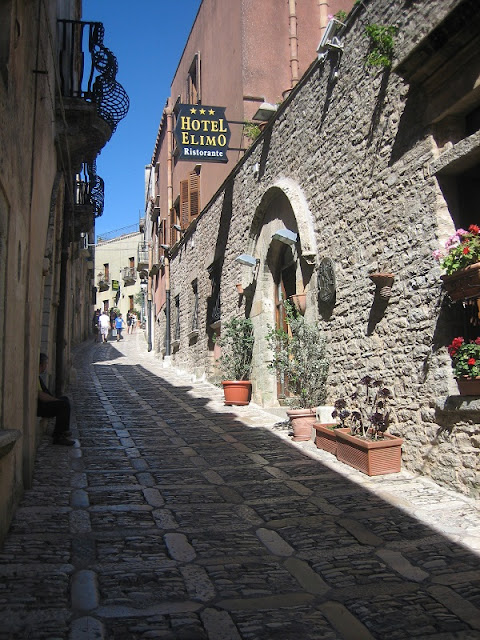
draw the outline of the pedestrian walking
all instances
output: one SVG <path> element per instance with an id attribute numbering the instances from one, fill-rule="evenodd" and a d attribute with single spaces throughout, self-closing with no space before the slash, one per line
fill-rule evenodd
<path id="1" fill-rule="evenodd" d="M 92 329 L 94 336 L 94 342 L 98 342 L 100 338 L 99 333 L 100 329 L 99 328 L 99 321 L 100 313 L 101 315 L 100 309 L 96 309 L 93 316 L 92 321 Z"/>
<path id="2" fill-rule="evenodd" d="M 119 341 L 123 339 L 122 332 L 124 328 L 125 324 L 121 313 L 116 317 L 115 322 L 115 326 L 114 324 L 117 334 L 117 341 Z"/>
<path id="3" fill-rule="evenodd" d="M 110 328 L 110 319 L 105 309 L 100 316 L 99 321 L 101 336 L 101 343 L 108 343 L 108 332 Z"/>

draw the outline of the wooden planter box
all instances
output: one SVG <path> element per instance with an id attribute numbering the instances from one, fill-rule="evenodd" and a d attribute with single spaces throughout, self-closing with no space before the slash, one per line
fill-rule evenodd
<path id="1" fill-rule="evenodd" d="M 383 439 L 374 441 L 366 440 L 350 434 L 348 429 L 336 429 L 335 432 L 337 440 L 337 459 L 370 476 L 389 474 L 399 472 L 401 467 L 401 446 L 403 443 L 403 439 L 389 434 L 385 434 Z"/>
<path id="2" fill-rule="evenodd" d="M 337 442 L 336 433 L 337 429 L 335 429 L 333 424 L 323 424 L 316 421 L 313 426 L 316 432 L 315 443 L 318 448 L 334 455 L 336 455 L 337 449 Z"/>

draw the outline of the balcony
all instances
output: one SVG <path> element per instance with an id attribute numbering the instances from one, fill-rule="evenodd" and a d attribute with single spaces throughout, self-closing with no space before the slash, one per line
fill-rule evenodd
<path id="1" fill-rule="evenodd" d="M 74 202 L 73 213 L 75 234 L 77 236 L 83 232 L 89 232 L 93 227 L 94 223 L 94 219 L 102 215 L 104 208 L 104 181 L 96 173 L 96 162 L 83 164 L 81 171 L 77 174 L 74 187 Z"/>
<path id="2" fill-rule="evenodd" d="M 137 271 L 142 271 L 148 269 L 149 265 L 149 256 L 148 243 L 142 242 L 138 243 L 137 267 Z"/>
<path id="3" fill-rule="evenodd" d="M 56 118 L 57 139 L 63 158 L 70 154 L 73 169 L 77 171 L 83 162 L 92 162 L 111 137 L 120 121 L 128 113 L 129 100 L 124 88 L 115 80 L 118 68 L 117 60 L 111 51 L 103 44 L 104 28 L 102 23 L 67 20 L 58 20 L 59 70 L 62 101 L 57 111 Z"/>
<path id="4" fill-rule="evenodd" d="M 125 287 L 126 286 L 135 284 L 137 277 L 137 272 L 135 268 L 133 267 L 126 267 L 121 270 L 121 276 L 124 282 Z"/>
<path id="5" fill-rule="evenodd" d="M 109 275 L 103 273 L 99 273 L 98 276 L 97 286 L 99 291 L 102 292 L 108 290 L 110 287 L 110 279 Z"/>

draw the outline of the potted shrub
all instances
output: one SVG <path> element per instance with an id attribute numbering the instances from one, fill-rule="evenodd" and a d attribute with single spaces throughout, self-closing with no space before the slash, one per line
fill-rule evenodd
<path id="1" fill-rule="evenodd" d="M 463 229 L 459 229 L 449 238 L 445 244 L 446 251 L 435 251 L 433 255 L 440 262 L 440 266 L 447 272 L 441 277 L 444 287 L 452 301 L 457 301 L 480 296 L 480 227 L 476 225 L 470 225 L 467 231 Z"/>
<path id="2" fill-rule="evenodd" d="M 448 347 L 448 351 L 452 361 L 452 366 L 459 390 L 460 395 L 480 395 L 480 338 L 470 342 L 466 342 L 463 337 L 456 337 Z"/>
<path id="3" fill-rule="evenodd" d="M 271 329 L 267 335 L 267 341 L 273 353 L 273 358 L 268 367 L 275 370 L 279 376 L 285 376 L 295 396 L 286 400 L 289 407 L 287 414 L 291 422 L 295 441 L 301 441 L 310 440 L 318 406 L 325 404 L 326 392 L 326 382 L 329 366 L 326 357 L 326 340 L 317 323 L 311 324 L 307 323 L 302 316 L 297 314 L 293 305 L 286 300 L 285 306 L 288 331 L 281 329 Z"/>
<path id="4" fill-rule="evenodd" d="M 393 397 L 390 390 L 384 387 L 382 381 L 375 381 L 369 376 L 365 376 L 360 382 L 364 388 L 362 393 L 356 393 L 348 400 L 343 398 L 336 401 L 333 417 L 340 420 L 341 428 L 335 430 L 337 441 L 337 458 L 369 476 L 373 476 L 399 472 L 401 465 L 401 451 L 402 439 L 387 432 L 390 420 L 389 400 Z"/>
<path id="5" fill-rule="evenodd" d="M 218 341 L 222 350 L 219 362 L 222 374 L 222 384 L 224 391 L 226 405 L 248 405 L 251 397 L 251 381 L 249 380 L 251 371 L 254 340 L 252 321 L 248 318 L 234 317 L 222 325 L 222 334 Z"/>

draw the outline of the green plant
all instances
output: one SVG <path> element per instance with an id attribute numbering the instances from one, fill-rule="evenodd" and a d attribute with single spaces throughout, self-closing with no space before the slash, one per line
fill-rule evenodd
<path id="1" fill-rule="evenodd" d="M 467 377 L 471 378 L 480 377 L 480 337 L 474 341 L 466 342 L 463 337 L 456 337 L 448 347 L 448 351 L 452 361 L 452 366 L 455 378 Z"/>
<path id="2" fill-rule="evenodd" d="M 394 52 L 394 37 L 398 30 L 397 26 L 387 25 L 370 24 L 365 27 L 365 34 L 370 40 L 370 48 L 366 60 L 367 66 L 391 68 Z"/>
<path id="3" fill-rule="evenodd" d="M 222 376 L 224 380 L 248 380 L 251 372 L 254 341 L 253 325 L 251 319 L 234 317 L 222 325 L 222 336 L 215 341 L 221 345 L 222 353 L 218 361 L 222 372 Z"/>
<path id="4" fill-rule="evenodd" d="M 384 387 L 381 380 L 376 381 L 368 375 L 361 378 L 360 383 L 363 387 L 363 393 L 356 392 L 347 399 L 341 398 L 335 401 L 332 417 L 340 420 L 341 426 L 349 428 L 351 434 L 367 439 L 375 440 L 383 438 L 383 434 L 387 431 L 390 420 L 390 412 L 387 405 L 392 396 L 390 390 Z"/>
<path id="5" fill-rule="evenodd" d="M 466 232 L 464 229 L 459 229 L 446 241 L 445 245 L 446 253 L 439 250 L 433 252 L 434 258 L 440 261 L 440 266 L 445 270 L 447 275 L 451 275 L 457 271 L 480 261 L 480 227 L 472 224 Z"/>
<path id="6" fill-rule="evenodd" d="M 244 125 L 244 132 L 247 137 L 251 140 L 254 141 L 258 138 L 261 133 L 261 129 L 260 129 L 259 125 L 256 124 L 252 122 L 246 122 Z"/>
<path id="7" fill-rule="evenodd" d="M 271 328 L 266 337 L 267 342 L 273 353 L 273 360 L 268 364 L 269 368 L 276 371 L 278 375 L 287 376 L 290 386 L 298 395 L 289 401 L 290 407 L 309 408 L 325 404 L 326 396 L 326 382 L 329 365 L 326 356 L 326 340 L 318 325 L 306 323 L 302 315 L 297 315 L 294 307 L 288 300 L 284 304 L 289 331 Z"/>
<path id="8" fill-rule="evenodd" d="M 343 10 L 340 10 L 336 13 L 335 13 L 333 17 L 337 20 L 343 23 L 346 19 L 348 15 L 348 13 L 347 12 Z"/>

